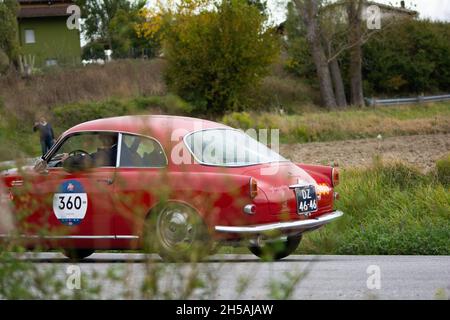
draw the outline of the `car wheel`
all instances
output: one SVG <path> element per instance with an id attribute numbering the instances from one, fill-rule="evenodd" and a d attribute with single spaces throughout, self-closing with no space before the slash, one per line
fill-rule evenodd
<path id="1" fill-rule="evenodd" d="M 157 209 L 152 215 L 150 229 L 146 237 L 146 241 L 149 247 L 155 249 L 164 260 L 169 261 L 198 261 L 209 255 L 212 244 L 206 227 L 202 220 L 195 210 L 186 205 L 177 203 L 169 203 Z"/>
<path id="2" fill-rule="evenodd" d="M 89 249 L 64 249 L 63 252 L 64 255 L 68 258 L 73 261 L 79 261 L 91 255 L 95 252 L 95 250 Z"/>
<path id="3" fill-rule="evenodd" d="M 296 235 L 288 236 L 284 239 L 268 240 L 260 242 L 256 241 L 249 246 L 249 249 L 253 254 L 266 261 L 272 261 L 279 260 L 288 256 L 294 252 L 298 246 L 302 238 L 302 234 Z"/>

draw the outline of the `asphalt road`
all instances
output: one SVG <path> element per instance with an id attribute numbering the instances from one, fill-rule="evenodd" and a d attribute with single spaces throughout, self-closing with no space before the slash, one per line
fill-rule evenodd
<path id="1" fill-rule="evenodd" d="M 97 253 L 78 264 L 71 263 L 58 253 L 42 253 L 37 255 L 25 257 L 41 269 L 54 268 L 56 277 L 68 278 L 79 267 L 83 285 L 80 290 L 87 290 L 86 286 L 102 285 L 101 297 L 114 299 L 155 298 L 242 299 L 267 299 L 288 297 L 292 299 L 450 299 L 450 256 L 340 256 L 296 255 L 277 262 L 262 262 L 252 255 L 216 255 L 197 265 L 169 263 L 164 263 L 155 255 L 108 253 Z M 141 290 L 144 278 L 151 279 L 155 273 L 158 286 L 154 296 L 143 294 Z M 196 274 L 202 279 L 203 287 L 190 292 L 188 279 L 193 279 Z"/>

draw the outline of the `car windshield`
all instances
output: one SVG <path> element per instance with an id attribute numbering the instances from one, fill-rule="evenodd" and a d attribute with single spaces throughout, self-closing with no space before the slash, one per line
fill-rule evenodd
<path id="1" fill-rule="evenodd" d="M 188 134 L 185 139 L 185 142 L 191 152 L 199 163 L 210 165 L 225 166 L 245 166 L 271 162 L 288 161 L 276 152 L 241 131 L 232 129 L 208 129 Z"/>

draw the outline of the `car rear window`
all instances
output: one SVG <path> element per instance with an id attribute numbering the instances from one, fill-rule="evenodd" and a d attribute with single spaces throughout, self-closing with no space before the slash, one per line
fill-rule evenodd
<path id="1" fill-rule="evenodd" d="M 203 164 L 221 166 L 245 166 L 271 162 L 288 161 L 270 148 L 254 139 L 240 130 L 228 129 L 207 129 L 189 134 L 185 137 L 185 142 L 189 150 L 197 161 Z"/>

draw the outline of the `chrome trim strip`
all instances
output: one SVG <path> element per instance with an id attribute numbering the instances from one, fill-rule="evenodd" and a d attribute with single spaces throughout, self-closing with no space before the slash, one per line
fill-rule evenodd
<path id="1" fill-rule="evenodd" d="M 118 235 L 117 234 L 116 239 L 139 239 L 139 236 L 131 235 Z"/>
<path id="2" fill-rule="evenodd" d="M 74 235 L 56 236 L 58 235 L 52 236 L 28 235 L 25 235 L 23 234 L 18 236 L 21 238 L 32 239 L 139 239 L 139 236 L 131 235 L 116 235 L 118 236 L 112 235 Z M 0 234 L 0 238 L 11 238 L 15 237 L 14 235 L 2 234 Z"/>
<path id="3" fill-rule="evenodd" d="M 344 212 L 338 211 L 334 211 L 334 212 L 320 216 L 315 219 L 300 220 L 298 221 L 282 222 L 248 226 L 216 226 L 215 229 L 216 232 L 234 233 L 247 234 L 255 234 L 273 231 L 279 231 L 297 229 L 307 229 L 323 225 L 328 223 L 342 216 Z"/>
<path id="4" fill-rule="evenodd" d="M 294 185 L 289 185 L 289 189 L 293 189 L 305 187 L 311 185 L 309 184 L 292 184 Z"/>
<path id="5" fill-rule="evenodd" d="M 120 131 L 118 134 L 118 146 L 116 158 L 116 168 L 120 167 L 121 147 L 122 149 L 122 134 Z"/>

